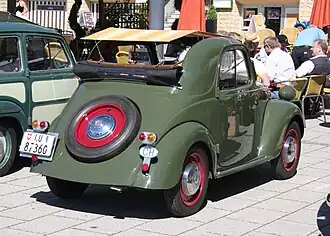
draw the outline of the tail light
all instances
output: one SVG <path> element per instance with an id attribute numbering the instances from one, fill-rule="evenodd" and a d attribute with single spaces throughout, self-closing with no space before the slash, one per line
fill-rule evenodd
<path id="1" fill-rule="evenodd" d="M 32 123 L 32 129 L 35 131 L 41 132 L 45 132 L 49 127 L 49 122 L 47 121 L 42 121 L 34 120 Z"/>
<path id="2" fill-rule="evenodd" d="M 146 144 L 150 145 L 155 143 L 157 139 L 157 138 L 156 134 L 155 134 L 151 132 L 143 132 L 141 133 L 140 133 L 138 137 L 140 141 L 144 144 Z"/>

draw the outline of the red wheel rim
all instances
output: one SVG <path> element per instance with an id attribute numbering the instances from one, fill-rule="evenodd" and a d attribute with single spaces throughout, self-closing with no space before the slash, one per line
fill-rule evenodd
<path id="1" fill-rule="evenodd" d="M 200 199 L 202 195 L 205 183 L 206 174 L 205 171 L 205 164 L 202 157 L 199 153 L 193 153 L 188 156 L 188 157 L 185 162 L 184 168 L 180 181 L 180 196 L 183 202 L 186 206 L 191 207 L 195 205 Z M 196 193 L 188 195 L 185 190 L 185 185 L 184 180 L 185 181 L 183 177 L 188 166 L 193 166 L 199 170 L 199 173 L 200 179 Z"/>
<path id="2" fill-rule="evenodd" d="M 299 158 L 299 137 L 297 131 L 294 129 L 290 129 L 286 134 L 282 146 L 282 163 L 285 170 L 285 171 L 289 172 L 293 170 L 294 169 Z"/>
<path id="3" fill-rule="evenodd" d="M 74 134 L 76 138 L 77 142 L 83 146 L 90 148 L 96 148 L 104 146 L 115 140 L 118 136 L 123 130 L 125 126 L 126 122 L 126 116 L 124 110 L 119 106 L 115 104 L 101 104 L 92 108 L 85 113 L 78 121 L 75 127 Z M 101 118 L 107 117 L 114 121 L 111 131 L 105 137 L 99 138 L 93 138 L 88 135 L 88 131 L 91 126 L 91 122 L 98 119 L 98 118 L 103 119 Z"/>

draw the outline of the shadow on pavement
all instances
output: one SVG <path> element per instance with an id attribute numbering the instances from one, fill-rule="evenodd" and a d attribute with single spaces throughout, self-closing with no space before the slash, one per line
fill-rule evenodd
<path id="1" fill-rule="evenodd" d="M 57 198 L 50 192 L 39 192 L 32 195 L 31 197 L 36 198 L 37 201 L 50 205 L 62 208 L 81 212 L 92 213 L 102 215 L 112 216 L 123 219 L 126 217 L 132 218 L 157 219 L 167 218 L 171 217 L 166 208 L 165 202 L 161 191 L 138 191 L 133 189 L 129 189 L 121 193 L 116 192 L 105 186 L 91 186 L 82 197 L 72 200 L 65 200 Z M 218 180 L 214 180 L 210 182 L 207 199 L 211 201 L 218 201 L 235 195 L 266 183 L 272 180 L 270 174 L 269 165 L 266 164 L 259 167 L 253 168 Z"/>

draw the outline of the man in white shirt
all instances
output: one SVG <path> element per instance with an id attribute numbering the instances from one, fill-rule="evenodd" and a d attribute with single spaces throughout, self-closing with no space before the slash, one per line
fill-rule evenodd
<path id="1" fill-rule="evenodd" d="M 269 86 L 271 82 L 279 83 L 280 82 L 285 82 L 295 78 L 295 72 L 293 60 L 289 54 L 285 52 L 281 49 L 281 45 L 276 37 L 267 37 L 264 42 L 264 46 L 265 50 L 268 55 L 266 62 L 265 68 L 266 72 L 263 83 L 267 86 Z"/>
<path id="2" fill-rule="evenodd" d="M 313 57 L 309 60 L 302 63 L 300 67 L 296 70 L 296 76 L 298 77 L 302 77 L 312 75 L 326 75 L 330 74 L 330 61 L 327 57 L 328 49 L 328 45 L 326 41 L 324 40 L 319 39 L 315 40 L 311 48 Z"/>

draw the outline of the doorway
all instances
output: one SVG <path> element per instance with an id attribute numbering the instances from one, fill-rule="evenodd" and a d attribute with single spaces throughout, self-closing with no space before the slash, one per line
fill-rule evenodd
<path id="1" fill-rule="evenodd" d="M 277 36 L 280 32 L 281 26 L 281 7 L 265 7 L 265 13 L 266 23 L 265 21 L 266 28 L 272 29 L 276 34 Z"/>

